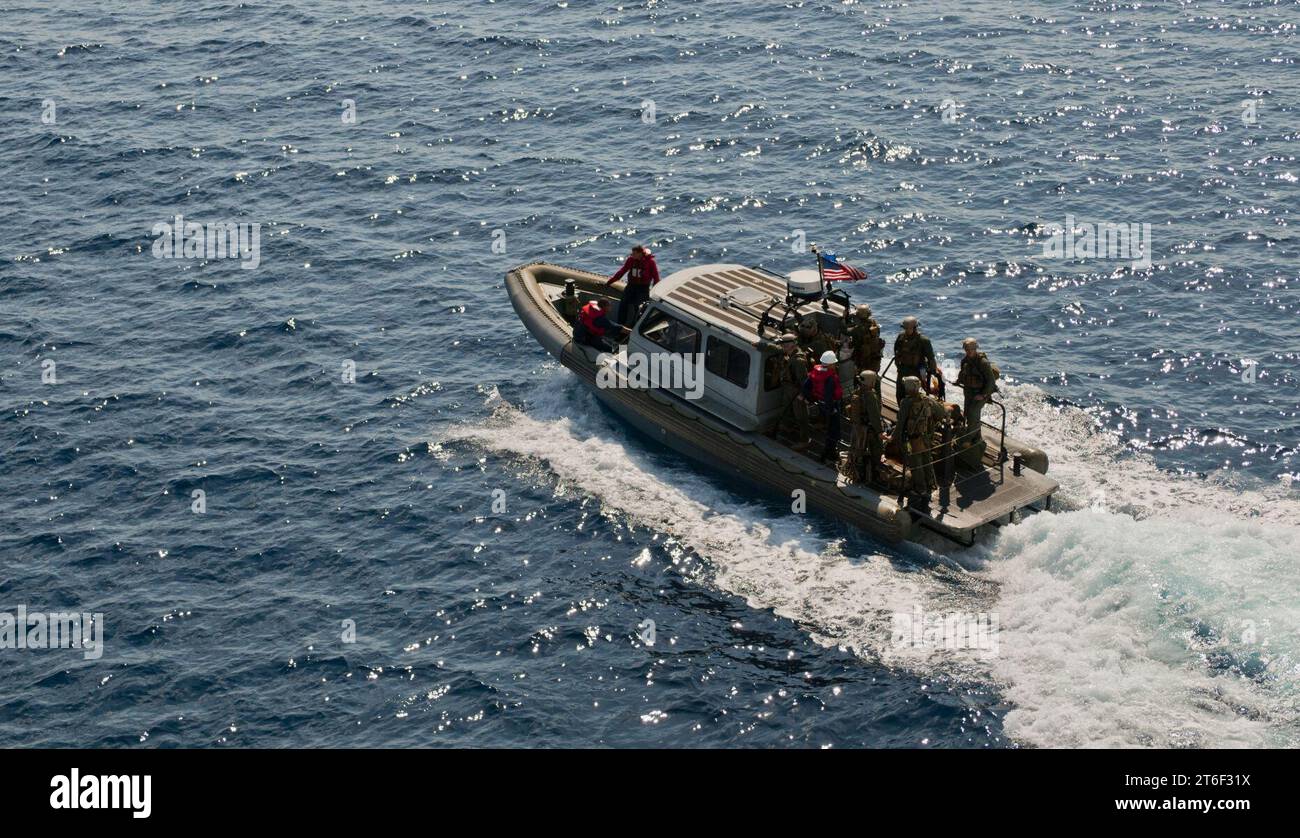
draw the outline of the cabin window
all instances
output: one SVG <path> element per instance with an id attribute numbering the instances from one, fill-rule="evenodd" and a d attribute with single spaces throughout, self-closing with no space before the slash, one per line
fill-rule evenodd
<path id="1" fill-rule="evenodd" d="M 730 382 L 740 388 L 747 388 L 750 364 L 750 356 L 748 351 L 736 347 L 711 335 L 707 343 L 705 366 L 709 372 Z"/>
<path id="2" fill-rule="evenodd" d="M 700 334 L 698 330 L 659 309 L 655 309 L 646 316 L 640 330 L 641 335 L 675 354 L 693 355 L 699 352 Z"/>

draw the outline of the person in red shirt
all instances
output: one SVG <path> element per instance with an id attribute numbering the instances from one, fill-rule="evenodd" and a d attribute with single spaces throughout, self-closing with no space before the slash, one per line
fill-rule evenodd
<path id="1" fill-rule="evenodd" d="M 625 326 L 631 326 L 638 316 L 642 305 L 648 300 L 650 289 L 660 278 L 656 262 L 650 251 L 640 244 L 634 246 L 620 269 L 608 280 L 607 285 L 611 285 L 626 274 L 627 278 L 624 291 L 618 308 L 617 319 L 618 323 Z"/>
<path id="2" fill-rule="evenodd" d="M 840 405 L 843 398 L 843 392 L 836 368 L 837 357 L 834 351 L 827 351 L 822 354 L 819 363 L 812 368 L 803 384 L 803 394 L 806 401 L 817 409 L 826 422 L 827 434 L 821 458 L 822 463 L 829 462 L 833 467 L 837 466 L 839 457 L 838 446 L 841 434 L 840 421 Z"/>
<path id="3" fill-rule="evenodd" d="M 589 346 L 603 352 L 616 350 L 611 340 L 612 333 L 624 334 L 628 332 L 627 328 L 611 322 L 608 317 L 609 310 L 607 301 L 602 298 L 595 298 L 587 303 L 580 309 L 573 333 L 574 340 L 581 345 Z"/>

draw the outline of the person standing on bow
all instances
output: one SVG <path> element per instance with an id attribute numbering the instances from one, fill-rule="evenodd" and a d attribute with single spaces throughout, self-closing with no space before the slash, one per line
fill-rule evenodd
<path id="1" fill-rule="evenodd" d="M 650 288 L 659 281 L 660 277 L 656 262 L 650 251 L 641 244 L 634 246 L 620 269 L 607 281 L 607 287 L 627 275 L 625 287 L 618 308 L 616 319 L 620 325 L 630 326 L 635 322 L 641 307 L 649 298 Z"/>

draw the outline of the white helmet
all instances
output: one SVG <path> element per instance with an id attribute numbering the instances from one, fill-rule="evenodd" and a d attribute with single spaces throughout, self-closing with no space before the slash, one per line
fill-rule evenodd
<path id="1" fill-rule="evenodd" d="M 830 350 L 826 350 L 820 357 L 820 363 L 827 366 L 834 365 L 838 359 L 836 353 Z"/>

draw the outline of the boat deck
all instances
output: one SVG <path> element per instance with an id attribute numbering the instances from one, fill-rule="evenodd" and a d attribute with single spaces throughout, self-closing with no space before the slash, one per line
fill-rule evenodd
<path id="1" fill-rule="evenodd" d="M 1059 486 L 1056 480 L 1027 467 L 1021 467 L 1018 474 L 1011 460 L 1002 458 L 1000 429 L 985 423 L 982 429 L 987 448 L 982 470 L 973 472 L 955 469 L 950 484 L 945 485 L 945 463 L 936 464 L 935 469 L 941 486 L 931 494 L 926 505 L 915 499 L 908 499 L 908 507 L 917 521 L 927 528 L 958 541 L 970 543 L 976 528 L 1008 521 L 1015 512 L 1042 503 L 1045 509 Z M 895 379 L 887 373 L 882 378 L 882 418 L 891 424 L 896 423 L 898 408 L 895 399 Z M 901 473 L 901 462 L 887 457 L 888 464 Z"/>

